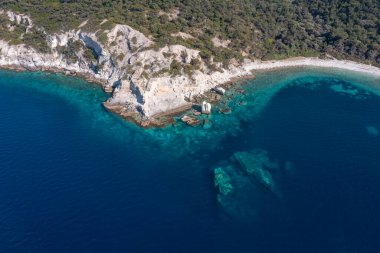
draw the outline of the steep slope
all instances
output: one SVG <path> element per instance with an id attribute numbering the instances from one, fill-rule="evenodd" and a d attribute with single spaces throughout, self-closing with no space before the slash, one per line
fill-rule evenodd
<path id="1" fill-rule="evenodd" d="M 376 65 L 380 65 L 380 5 L 378 0 L 293 0 L 289 1 L 277 0 L 127 0 L 52 0 L 48 1 L 32 0 L 2 0 L 0 4 L 0 8 L 8 9 L 31 16 L 37 25 L 43 27 L 50 33 L 75 29 L 86 20 L 90 20 L 87 30 L 96 30 L 99 23 L 105 19 L 110 21 L 103 26 L 113 24 L 127 24 L 149 36 L 161 47 L 168 44 L 181 44 L 187 47 L 200 50 L 203 58 L 207 58 L 212 55 L 218 61 L 226 61 L 233 58 L 250 57 L 267 60 L 300 56 L 318 56 L 322 54 L 329 54 L 339 59 L 349 59 Z M 219 47 L 214 44 L 215 38 L 229 42 L 227 47 Z M 188 34 L 184 36 L 170 36 L 178 33 Z"/>
<path id="2" fill-rule="evenodd" d="M 33 22 L 28 16 L 8 11 L 1 11 L 0 14 L 9 21 L 5 26 L 10 34 L 18 27 L 24 27 L 23 33 L 19 34 L 19 38 L 24 38 L 34 30 L 38 30 L 45 35 L 46 45 L 46 50 L 42 51 L 24 43 L 13 45 L 12 41 L 0 40 L 0 65 L 35 70 L 41 69 L 43 70 L 62 71 L 83 76 L 103 84 L 105 90 L 112 93 L 112 97 L 105 103 L 106 107 L 125 117 L 132 117 L 140 123 L 150 124 L 157 115 L 179 109 L 188 108 L 193 97 L 202 94 L 219 84 L 227 82 L 233 78 L 250 74 L 249 71 L 240 66 L 231 65 L 225 68 L 219 63 L 213 63 L 217 70 L 211 70 L 206 62 L 200 57 L 200 51 L 188 48 L 181 45 L 169 45 L 159 48 L 155 47 L 155 42 L 141 33 L 126 25 L 115 25 L 109 30 L 90 32 L 83 31 L 81 28 L 87 24 L 83 23 L 76 29 L 61 33 L 48 34 L 42 27 L 35 26 Z"/>

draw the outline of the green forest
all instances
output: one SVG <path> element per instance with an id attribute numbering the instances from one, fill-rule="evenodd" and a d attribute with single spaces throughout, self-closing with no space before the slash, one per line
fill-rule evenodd
<path id="1" fill-rule="evenodd" d="M 240 60 L 244 57 L 250 57 L 254 59 L 276 59 L 297 56 L 324 56 L 329 55 L 341 59 L 350 59 L 380 66 L 380 0 L 214 0 L 59 0 L 0 0 L 0 8 L 28 14 L 32 17 L 35 24 L 44 28 L 49 33 L 67 30 L 78 27 L 84 20 L 89 20 L 88 24 L 83 28 L 92 31 L 110 28 L 115 23 L 127 24 L 147 35 L 151 35 L 156 42 L 157 47 L 163 45 L 176 43 L 200 50 L 204 59 L 209 59 L 212 55 L 218 61 L 227 61 L 232 58 Z M 230 41 L 228 48 L 217 47 L 211 42 L 214 37 Z M 195 38 L 185 39 L 170 35 L 180 31 L 191 35 Z M 109 21 L 99 26 L 101 22 L 106 19 Z"/>

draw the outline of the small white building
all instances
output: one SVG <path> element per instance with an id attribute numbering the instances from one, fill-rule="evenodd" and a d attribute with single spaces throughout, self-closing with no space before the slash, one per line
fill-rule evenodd
<path id="1" fill-rule="evenodd" d="M 202 113 L 205 114 L 210 114 L 211 112 L 211 104 L 205 101 L 203 101 L 202 106 Z"/>

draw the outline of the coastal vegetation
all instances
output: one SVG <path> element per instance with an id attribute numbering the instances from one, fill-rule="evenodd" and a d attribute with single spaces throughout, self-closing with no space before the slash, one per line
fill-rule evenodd
<path id="1" fill-rule="evenodd" d="M 369 73 L 379 72 L 375 66 L 356 64 L 360 62 L 380 66 L 379 5 L 373 0 L 363 0 L 359 5 L 357 1 L 297 0 L 288 1 L 240 0 L 91 0 L 3 0 L 0 4 L 0 66 L 23 68 L 30 70 L 47 70 L 62 71 L 67 74 L 79 75 L 102 84 L 105 90 L 113 95 L 104 103 L 105 108 L 127 119 L 131 119 L 142 126 L 160 126 L 169 122 L 162 114 L 187 110 L 191 102 L 201 104 L 205 101 L 197 101 L 200 95 L 220 85 L 243 78 L 251 78 L 254 71 L 265 68 L 299 66 L 337 67 Z M 288 58 L 296 56 L 317 56 L 313 58 L 261 62 L 256 59 L 268 60 Z M 231 112 L 229 108 L 223 108 L 219 111 L 225 115 Z M 331 57 L 356 61 L 330 61 Z M 208 100 L 219 100 L 211 96 Z"/>
<path id="2" fill-rule="evenodd" d="M 213 56 L 215 60 L 221 62 L 234 58 L 241 61 L 243 56 L 262 59 L 275 59 L 296 56 L 318 56 L 328 54 L 338 58 L 346 58 L 380 65 L 380 3 L 376 0 L 354 1 L 302 0 L 285 1 L 277 0 L 270 1 L 260 0 L 251 1 L 245 0 L 204 0 L 119 0 L 115 1 L 99 0 L 51 0 L 47 1 L 31 0 L 4 0 L 0 5 L 3 8 L 30 15 L 37 25 L 44 28 L 49 33 L 76 28 L 85 21 L 89 20 L 83 28 L 88 30 L 109 29 L 116 23 L 127 24 L 154 38 L 158 46 L 169 44 L 179 44 L 201 50 L 202 59 L 208 60 Z M 23 39 L 23 42 L 30 43 L 43 51 L 43 36 L 38 32 Z M 212 39 L 216 37 L 223 41 L 229 41 L 228 47 L 216 46 Z M 189 34 L 188 38 L 171 35 L 178 32 Z M 17 36 L 13 35 L 12 40 L 17 44 Z"/>
<path id="3" fill-rule="evenodd" d="M 43 28 L 49 33 L 69 30 L 77 27 L 88 19 L 83 29 L 97 31 L 101 38 L 102 30 L 110 29 L 115 23 L 126 24 L 154 38 L 157 47 L 169 44 L 179 44 L 200 50 L 202 58 L 206 61 L 212 58 L 220 62 L 227 62 L 233 58 L 239 62 L 245 57 L 264 59 L 277 59 L 295 56 L 317 56 L 330 55 L 337 58 L 351 59 L 380 66 L 380 5 L 378 0 L 344 0 L 340 1 L 320 0 L 295 0 L 291 1 L 273 0 L 269 1 L 263 0 L 116 0 L 51 0 L 47 1 L 33 0 L 3 0 L 0 7 L 31 16 L 35 24 Z M 37 32 L 20 41 L 16 35 L 7 35 L 14 43 L 27 42 L 43 51 L 43 35 Z M 225 46 L 216 45 L 213 41 L 214 37 L 223 42 L 230 42 Z M 0 38 L 5 36 L 0 24 Z M 180 32 L 187 36 L 172 36 Z"/>
<path id="4" fill-rule="evenodd" d="M 28 28 L 28 25 L 29 24 L 21 24 L 14 21 L 10 21 L 4 14 L 0 15 L 0 38 L 9 42 L 9 44 L 14 45 L 21 44 L 25 44 L 34 48 L 38 51 L 43 53 L 47 53 L 48 51 L 47 43 L 46 38 L 46 34 L 43 30 L 34 28 L 35 27 Z M 27 32 L 27 28 L 29 31 Z"/>

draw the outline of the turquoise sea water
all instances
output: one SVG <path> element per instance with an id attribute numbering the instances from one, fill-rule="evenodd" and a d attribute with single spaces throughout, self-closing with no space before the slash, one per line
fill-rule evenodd
<path id="1" fill-rule="evenodd" d="M 378 236 L 380 203 L 380 96 L 380 79 L 371 76 L 339 71 L 307 68 L 260 73 L 255 80 L 241 83 L 229 91 L 222 102 L 214 110 L 207 127 L 189 127 L 180 122 L 166 128 L 144 130 L 123 121 L 103 109 L 100 103 L 108 98 L 100 88 L 79 79 L 44 73 L 20 73 L 0 71 L 0 252 L 343 252 L 379 252 Z M 223 177 L 232 190 L 223 196 L 221 187 L 215 187 L 215 168 L 223 170 Z M 218 109 L 231 108 L 231 114 L 218 113 Z M 238 160 L 248 163 L 246 169 Z"/>

